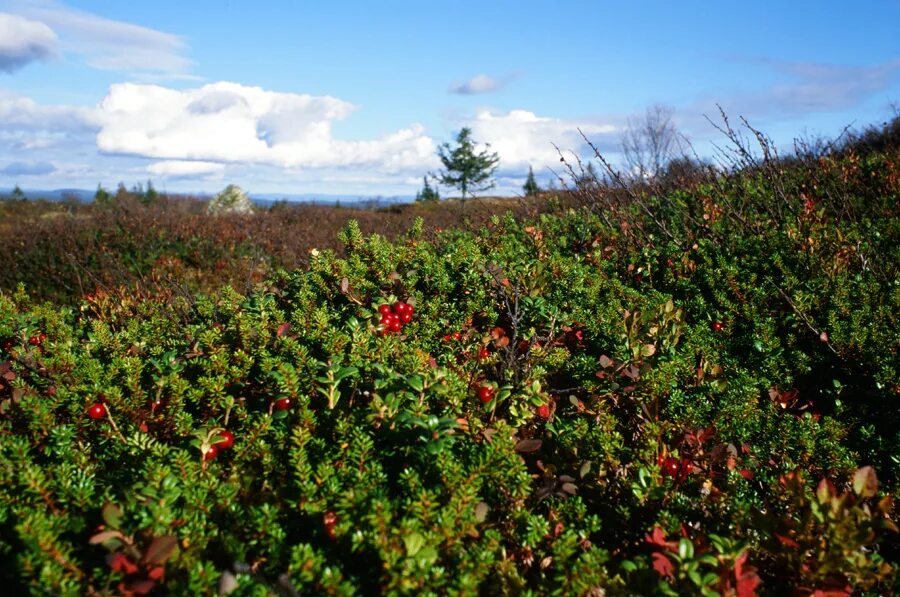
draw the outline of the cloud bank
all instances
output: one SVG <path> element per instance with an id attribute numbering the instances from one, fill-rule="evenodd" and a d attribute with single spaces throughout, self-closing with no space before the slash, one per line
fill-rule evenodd
<path id="1" fill-rule="evenodd" d="M 187 78 L 192 62 L 184 56 L 187 46 L 183 38 L 177 35 L 121 21 L 106 18 L 87 12 L 74 9 L 59 2 L 48 1 L 37 3 L 28 3 L 21 6 L 20 12 L 46 29 L 59 36 L 59 44 L 64 51 L 80 55 L 90 67 L 99 69 L 126 72 L 158 78 Z M 0 45 L 3 39 L 2 28 L 0 28 Z"/>
<path id="2" fill-rule="evenodd" d="M 57 55 L 58 38 L 52 29 L 44 23 L 32 20 L 19 16 L 6 13 L 0 13 L 0 72 L 11 73 L 32 62 L 47 60 Z"/>
<path id="3" fill-rule="evenodd" d="M 506 171 L 516 170 L 523 171 L 532 165 L 535 169 L 559 165 L 559 155 L 554 144 L 562 151 L 573 151 L 581 156 L 587 148 L 579 129 L 595 144 L 606 145 L 620 134 L 620 129 L 612 124 L 589 120 L 579 121 L 539 116 L 532 112 L 524 110 L 514 110 L 504 113 L 483 110 L 465 124 L 473 130 L 473 139 L 491 144 L 491 149 L 500 155 L 502 168 Z"/>
<path id="4" fill-rule="evenodd" d="M 192 89 L 178 90 L 154 85 L 118 84 L 112 86 L 98 108 L 100 127 L 97 137 L 97 146 L 102 152 L 158 159 L 229 163 L 253 163 L 289 168 L 377 167 L 390 172 L 426 167 L 433 163 L 435 144 L 418 124 L 372 140 L 348 141 L 333 138 L 332 123 L 348 116 L 356 107 L 338 98 L 275 92 L 228 82 L 219 82 Z"/>

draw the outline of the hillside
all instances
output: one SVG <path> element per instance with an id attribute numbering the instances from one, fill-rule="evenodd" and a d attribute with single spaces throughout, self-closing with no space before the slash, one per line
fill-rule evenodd
<path id="1" fill-rule="evenodd" d="M 249 218 L 212 220 L 184 202 L 68 208 L 15 204 L 15 231 L 4 218 L 0 289 L 0 578 L 15 590 L 64 594 L 437 594 L 886 595 L 900 591 L 897 499 L 900 495 L 900 366 L 897 330 L 900 326 L 900 150 L 849 145 L 828 153 L 789 160 L 739 159 L 732 170 L 673 176 L 667 186 L 591 187 L 553 201 L 412 206 L 381 212 L 276 208 Z"/>

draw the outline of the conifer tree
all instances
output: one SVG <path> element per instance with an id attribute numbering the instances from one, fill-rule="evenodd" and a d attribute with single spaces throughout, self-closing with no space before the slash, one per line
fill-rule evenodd
<path id="1" fill-rule="evenodd" d="M 541 192 L 541 190 L 536 181 L 534 176 L 532 167 L 529 165 L 529 173 L 526 181 L 523 187 L 524 192 L 526 196 L 534 196 Z"/>
<path id="2" fill-rule="evenodd" d="M 415 201 L 436 201 L 440 199 L 438 191 L 434 188 L 430 186 L 427 176 L 423 176 L 423 181 L 424 185 L 421 191 L 418 192 Z"/>
<path id="3" fill-rule="evenodd" d="M 495 184 L 492 177 L 498 166 L 499 160 L 498 154 L 489 152 L 489 145 L 480 152 L 475 152 L 475 143 L 471 138 L 471 130 L 463 127 L 458 134 L 455 147 L 451 147 L 449 143 L 442 144 L 438 150 L 438 155 L 445 169 L 438 173 L 437 178 L 441 184 L 458 188 L 463 200 L 475 193 L 493 188 Z"/>

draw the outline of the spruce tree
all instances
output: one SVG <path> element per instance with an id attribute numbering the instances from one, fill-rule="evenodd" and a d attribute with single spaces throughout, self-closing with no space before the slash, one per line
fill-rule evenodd
<path id="1" fill-rule="evenodd" d="M 424 185 L 421 191 L 418 192 L 415 201 L 436 201 L 440 199 L 438 191 L 434 188 L 430 186 L 427 176 L 423 176 L 423 181 Z"/>
<path id="2" fill-rule="evenodd" d="M 437 176 L 441 184 L 458 188 L 461 193 L 461 197 L 464 201 L 469 195 L 495 187 L 492 177 L 498 166 L 499 160 L 498 154 L 489 152 L 489 144 L 482 152 L 475 153 L 475 143 L 471 138 L 471 130 L 463 127 L 458 134 L 455 147 L 451 147 L 449 143 L 442 144 L 437 151 L 444 168 Z"/>
<path id="3" fill-rule="evenodd" d="M 536 181 L 534 176 L 532 167 L 529 165 L 529 171 L 527 179 L 523 187 L 524 192 L 526 196 L 534 196 L 541 192 L 541 190 Z"/>

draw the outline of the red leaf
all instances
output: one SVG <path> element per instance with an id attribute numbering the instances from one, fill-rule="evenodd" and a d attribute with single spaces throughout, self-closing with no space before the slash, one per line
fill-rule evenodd
<path id="1" fill-rule="evenodd" d="M 171 535 L 154 538 L 144 554 L 144 561 L 149 564 L 163 564 L 171 557 L 178 547 L 177 539 Z"/>
<path id="2" fill-rule="evenodd" d="M 774 533 L 775 537 L 779 540 L 780 543 L 786 546 L 798 549 L 800 548 L 800 545 L 795 541 L 789 537 L 776 533 Z"/>
<path id="3" fill-rule="evenodd" d="M 157 567 L 153 568 L 146 574 L 150 579 L 158 581 L 163 579 L 164 573 L 164 569 L 161 565 Z"/>
<path id="4" fill-rule="evenodd" d="M 673 552 L 673 553 L 677 552 L 678 547 L 678 543 L 673 541 L 666 541 L 666 537 L 664 531 L 658 526 L 653 529 L 652 533 L 645 536 L 645 541 L 651 544 Z"/>
<path id="5" fill-rule="evenodd" d="M 114 553 L 108 555 L 106 559 L 108 564 L 113 571 L 122 573 L 127 575 L 136 573 L 138 571 L 138 567 L 127 557 L 120 553 Z"/>
<path id="6" fill-rule="evenodd" d="M 542 440 L 536 439 L 525 439 L 520 441 L 516 444 L 514 448 L 516 452 L 525 453 L 535 452 L 535 451 L 539 450 L 542 444 Z"/>
<path id="7" fill-rule="evenodd" d="M 276 335 L 278 337 L 282 337 L 287 334 L 291 327 L 290 323 L 283 323 L 278 327 Z"/>
<path id="8" fill-rule="evenodd" d="M 755 589 L 760 585 L 761 580 L 756 573 L 756 568 L 752 566 L 743 566 L 747 558 L 747 552 L 745 551 L 738 556 L 735 561 L 734 571 L 737 582 L 736 592 L 738 597 L 755 597 L 756 593 Z"/>
<path id="9" fill-rule="evenodd" d="M 654 561 L 653 566 L 654 570 L 662 576 L 672 578 L 674 577 L 674 567 L 671 561 L 663 554 L 655 551 L 652 555 Z"/>

